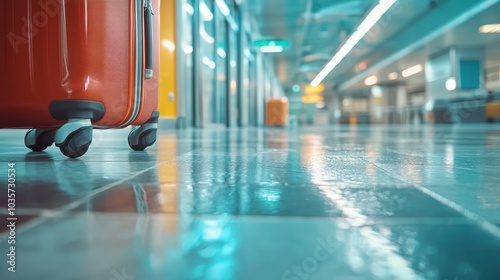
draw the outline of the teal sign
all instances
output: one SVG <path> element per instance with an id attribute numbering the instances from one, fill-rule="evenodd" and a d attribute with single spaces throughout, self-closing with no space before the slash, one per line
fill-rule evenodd
<path id="1" fill-rule="evenodd" d="M 264 39 L 260 40 L 256 40 L 253 42 L 253 46 L 256 47 L 266 47 L 279 46 L 285 48 L 289 46 L 289 44 L 288 40 L 280 39 Z"/>

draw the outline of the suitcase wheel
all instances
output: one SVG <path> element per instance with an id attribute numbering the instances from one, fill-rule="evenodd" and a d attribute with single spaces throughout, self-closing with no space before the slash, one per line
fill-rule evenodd
<path id="1" fill-rule="evenodd" d="M 57 130 L 35 129 L 30 129 L 26 134 L 24 139 L 26 147 L 30 149 L 35 152 L 41 152 L 48 148 L 54 143 L 55 135 Z"/>
<path id="2" fill-rule="evenodd" d="M 138 151 L 144 151 L 147 147 L 151 146 L 156 142 L 157 138 L 157 125 L 152 123 L 148 123 L 141 126 L 133 128 L 128 137 L 128 141 L 129 145 L 133 150 Z"/>
<path id="3" fill-rule="evenodd" d="M 93 134 L 93 130 L 91 122 L 89 119 L 73 119 L 68 122 L 57 131 L 55 139 L 55 144 L 59 147 L 61 152 L 68 157 L 72 158 L 76 158 L 82 156 L 87 152 L 89 147 L 92 142 Z"/>
<path id="4" fill-rule="evenodd" d="M 89 147 L 92 142 L 92 133 L 93 135 L 92 127 L 87 127 L 79 130 L 75 132 L 68 137 L 67 142 L 59 147 L 61 152 L 68 157 L 72 158 L 76 158 L 82 156 L 87 152 Z"/>

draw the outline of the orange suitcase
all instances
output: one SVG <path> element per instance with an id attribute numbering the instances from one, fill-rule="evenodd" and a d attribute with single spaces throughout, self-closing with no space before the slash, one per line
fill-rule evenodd
<path id="1" fill-rule="evenodd" d="M 492 101 L 486 104 L 485 112 L 486 116 L 488 122 L 493 122 L 495 119 L 500 117 L 500 101 Z"/>
<path id="2" fill-rule="evenodd" d="M 289 108 L 288 100 L 285 98 L 279 98 L 275 99 L 271 99 L 267 101 L 266 108 L 266 125 L 271 126 L 286 126 L 288 122 L 288 118 Z"/>
<path id="3" fill-rule="evenodd" d="M 0 0 L 0 7 L 0 97 L 0 128 L 32 128 L 25 136 L 25 146 L 35 151 L 41 151 L 55 143 L 66 156 L 78 157 L 86 153 L 91 142 L 93 128 L 121 128 L 134 125 L 129 137 L 129 145 L 136 150 L 143 150 L 156 142 L 158 115 L 159 40 L 159 0 Z"/>

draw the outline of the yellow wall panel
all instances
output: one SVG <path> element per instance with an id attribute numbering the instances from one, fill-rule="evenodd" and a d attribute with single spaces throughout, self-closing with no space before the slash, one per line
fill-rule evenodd
<path id="1" fill-rule="evenodd" d="M 176 0 L 161 0 L 160 17 L 161 24 L 160 33 L 161 40 L 160 47 L 160 89 L 159 108 L 161 117 L 177 117 L 177 73 L 176 68 L 177 64 L 176 55 L 177 44 L 176 37 Z"/>

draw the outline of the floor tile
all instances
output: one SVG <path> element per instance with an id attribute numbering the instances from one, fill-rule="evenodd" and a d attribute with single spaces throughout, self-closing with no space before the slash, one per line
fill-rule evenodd
<path id="1" fill-rule="evenodd" d="M 308 127 L 293 129 L 235 128 L 193 129 L 174 131 L 160 130 L 157 143 L 144 152 L 130 151 L 127 141 L 128 130 L 96 130 L 95 139 L 87 155 L 78 159 L 67 159 L 53 146 L 43 153 L 30 153 L 22 142 L 26 130 L 2 130 L 0 140 L 0 220 L 7 221 L 7 163 L 16 162 L 16 197 L 18 273 L 5 277 L 5 271 L 0 271 L 0 279 L 128 279 L 280 279 L 353 279 L 497 279 L 500 274 L 500 204 L 499 200 L 500 125 L 463 125 L 453 126 L 393 126 L 389 125 Z M 0 252 L 7 252 L 5 240 L 7 230 L 0 232 Z"/>
<path id="2" fill-rule="evenodd" d="M 414 188 L 343 188 L 321 185 L 291 185 L 285 186 L 278 183 L 265 183 L 249 185 L 195 185 L 143 183 L 136 181 L 117 186 L 99 194 L 76 209 L 76 211 L 152 213 L 174 213 L 200 215 L 273 216 L 324 217 L 347 217 L 361 219 L 383 217 L 456 217 L 460 215 L 455 211 Z"/>
<path id="3" fill-rule="evenodd" d="M 448 225 L 389 225 L 353 226 L 346 222 L 332 222 L 326 219 L 310 221 L 302 219 L 232 219 L 225 217 L 205 218 L 157 215 L 79 215 L 52 219 L 37 227 L 35 231 L 20 233 L 18 238 L 19 270 L 12 279 L 33 279 L 37 277 L 50 277 L 54 279 L 111 279 L 115 273 L 122 273 L 142 279 L 276 279 L 299 277 L 314 279 L 325 279 L 334 275 L 343 279 L 494 279 L 500 272 L 500 241 L 470 224 Z M 23 262 L 30 264 L 30 269 L 21 269 Z M 3 242 L 0 248 L 4 250 Z"/>

